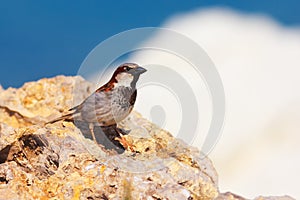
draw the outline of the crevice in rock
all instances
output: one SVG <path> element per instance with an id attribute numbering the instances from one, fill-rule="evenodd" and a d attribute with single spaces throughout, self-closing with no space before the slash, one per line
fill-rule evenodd
<path id="1" fill-rule="evenodd" d="M 11 145 L 8 145 L 0 151 L 0 164 L 1 164 L 7 161 L 8 157 L 11 147 Z"/>

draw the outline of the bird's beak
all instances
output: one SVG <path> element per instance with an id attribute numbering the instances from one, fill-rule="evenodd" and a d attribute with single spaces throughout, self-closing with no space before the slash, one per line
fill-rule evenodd
<path id="1" fill-rule="evenodd" d="M 138 67 L 134 69 L 134 73 L 137 74 L 141 74 L 146 72 L 147 70 L 145 68 L 141 67 Z"/>

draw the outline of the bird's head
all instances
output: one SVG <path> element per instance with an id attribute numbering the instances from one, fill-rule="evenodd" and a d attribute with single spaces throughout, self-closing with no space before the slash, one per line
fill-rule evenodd
<path id="1" fill-rule="evenodd" d="M 130 87 L 135 88 L 137 82 L 139 77 L 142 73 L 146 72 L 147 70 L 134 63 L 125 63 L 121 65 L 120 65 L 115 71 L 112 77 L 112 79 L 114 79 L 116 85 L 119 86 Z"/>

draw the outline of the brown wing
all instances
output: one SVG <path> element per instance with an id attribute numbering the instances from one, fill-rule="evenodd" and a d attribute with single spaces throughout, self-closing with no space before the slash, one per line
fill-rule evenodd
<path id="1" fill-rule="evenodd" d="M 105 92 L 101 91 L 103 92 L 98 92 L 91 95 L 79 106 L 75 112 L 76 112 L 80 113 L 81 117 L 84 121 L 93 123 L 95 122 L 99 122 L 101 126 L 102 125 L 107 125 L 111 124 L 113 119 L 114 119 L 111 112 L 111 92 Z"/>

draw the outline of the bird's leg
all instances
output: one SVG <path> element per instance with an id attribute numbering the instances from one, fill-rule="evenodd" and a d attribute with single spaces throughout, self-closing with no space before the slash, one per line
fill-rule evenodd
<path id="1" fill-rule="evenodd" d="M 93 139 L 97 144 L 97 142 L 94 131 L 94 124 L 93 123 L 89 123 L 89 128 Z"/>
<path id="2" fill-rule="evenodd" d="M 130 130 L 126 130 L 121 128 L 118 128 L 116 125 L 115 129 L 118 133 L 124 135 L 128 135 L 130 132 Z"/>

